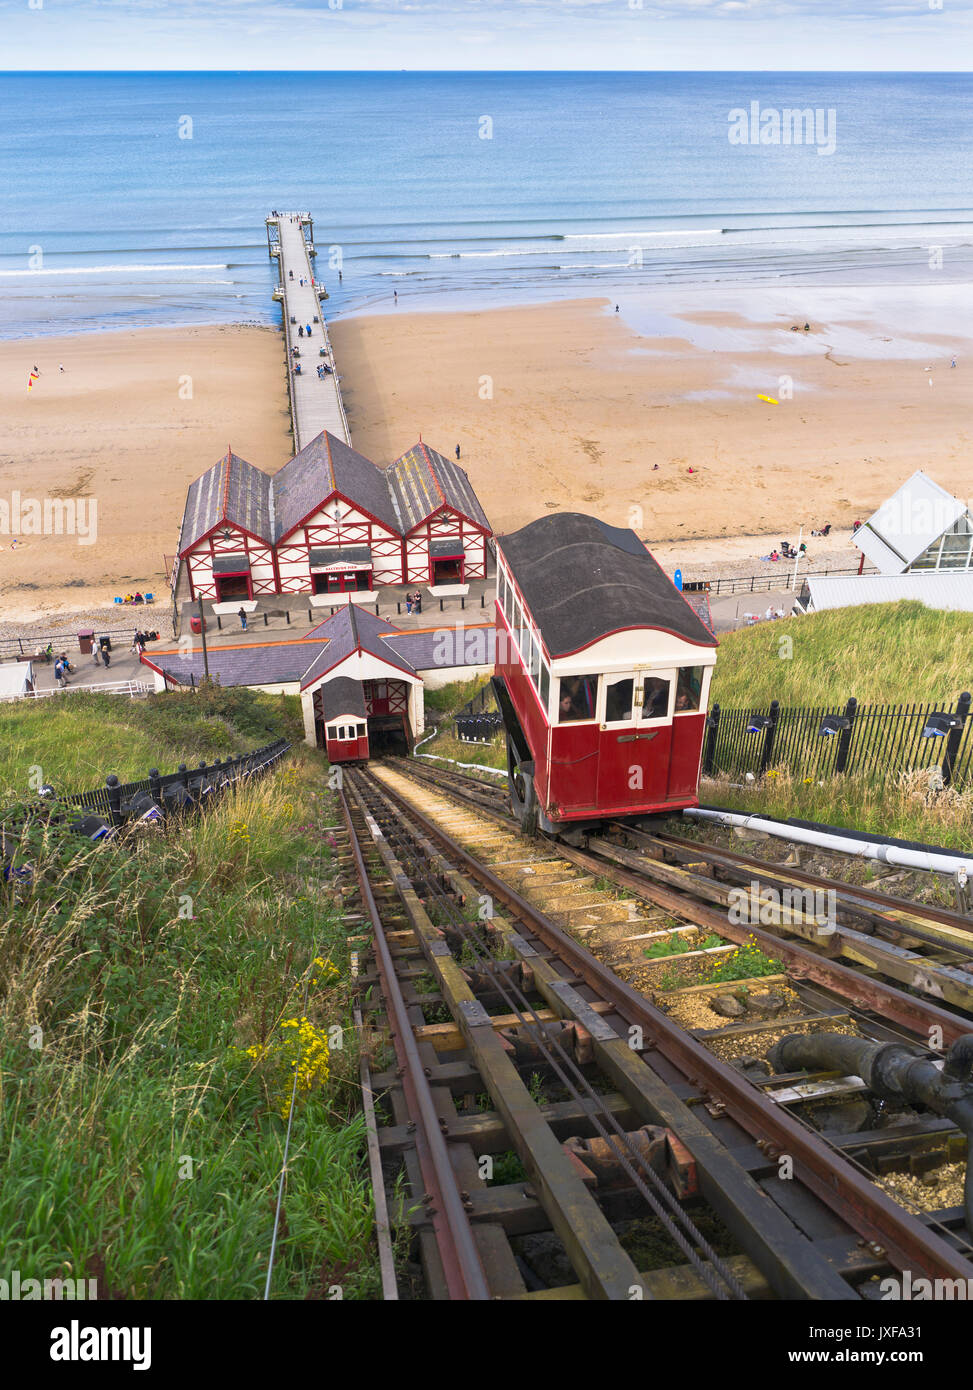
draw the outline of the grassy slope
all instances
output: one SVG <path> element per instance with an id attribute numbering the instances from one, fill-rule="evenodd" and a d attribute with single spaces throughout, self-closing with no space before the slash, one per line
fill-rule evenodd
<path id="1" fill-rule="evenodd" d="M 968 614 L 932 611 L 914 600 L 895 604 L 835 610 L 769 623 L 722 635 L 711 697 L 725 708 L 758 708 L 776 698 L 784 705 L 825 705 L 855 696 L 860 702 L 954 701 L 961 691 L 973 688 L 973 625 Z M 792 638 L 792 649 L 780 640 Z"/>
<path id="2" fill-rule="evenodd" d="M 905 703 L 933 701 L 949 706 L 962 691 L 973 687 L 973 624 L 967 614 L 936 612 L 912 601 L 819 613 L 738 631 L 722 637 L 711 698 L 726 708 L 762 708 L 775 697 L 785 706 L 840 704 L 853 694 L 862 703 Z M 973 791 L 931 792 L 926 772 L 896 773 L 885 779 L 852 775 L 815 783 L 776 767 L 763 779 L 744 787 L 732 786 L 726 777 L 702 783 L 702 799 L 735 808 L 814 820 L 965 849 L 973 845 Z M 792 656 L 781 642 L 785 636 L 793 639 Z"/>
<path id="3" fill-rule="evenodd" d="M 270 742 L 283 731 L 293 738 L 304 737 L 296 702 L 258 694 L 245 689 L 223 689 L 215 686 L 196 695 L 166 694 L 135 700 L 113 695 L 80 692 L 38 701 L 11 702 L 2 705 L 0 751 L 0 798 L 26 794 L 41 781 L 51 782 L 60 792 L 77 792 L 100 787 L 112 771 L 124 781 L 144 778 L 153 765 L 163 772 L 174 771 L 180 762 L 195 763 L 243 752 Z"/>
<path id="4" fill-rule="evenodd" d="M 27 890 L 0 884 L 0 1093 L 5 1181 L 0 1196 L 0 1232 L 8 1262 L 26 1277 L 96 1277 L 102 1297 L 254 1298 L 262 1296 L 293 1071 L 298 1061 L 303 1080 L 291 1143 L 289 1177 L 272 1291 L 276 1297 L 323 1297 L 337 1284 L 347 1298 L 375 1295 L 378 1280 L 371 1248 L 372 1208 L 356 1104 L 357 1056 L 351 1021 L 345 934 L 327 826 L 337 818 L 321 755 L 298 745 L 284 769 L 224 799 L 207 816 L 96 848 L 39 821 L 28 827 L 21 857 L 34 867 L 33 884 Z M 200 697 L 162 696 L 156 708 L 114 700 L 84 708 L 78 695 L 46 708 L 37 735 L 73 786 L 91 781 L 78 754 L 59 737 L 112 751 L 112 715 L 117 713 L 126 759 L 112 758 L 120 773 L 142 772 L 147 758 L 161 764 L 256 744 L 294 729 L 295 705 L 214 691 L 208 729 Z M 33 754 L 21 727 L 21 758 Z M 307 1017 L 304 1035 L 288 1023 Z"/>

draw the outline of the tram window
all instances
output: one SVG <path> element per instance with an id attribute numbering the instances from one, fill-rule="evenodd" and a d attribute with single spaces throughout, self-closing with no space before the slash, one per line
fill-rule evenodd
<path id="1" fill-rule="evenodd" d="M 560 678 L 559 723 L 594 719 L 598 677 L 594 674 Z"/>
<path id="2" fill-rule="evenodd" d="M 502 611 L 505 609 L 506 604 L 507 584 L 506 579 L 502 571 L 497 575 L 497 595 L 500 607 Z"/>
<path id="3" fill-rule="evenodd" d="M 545 715 L 547 714 L 550 694 L 550 669 L 541 657 L 540 680 L 540 684 L 539 691 L 541 703 L 544 709 Z"/>
<path id="4" fill-rule="evenodd" d="M 658 676 L 649 676 L 644 678 L 643 683 L 642 720 L 648 720 L 664 718 L 668 715 L 670 683 L 668 679 Z"/>
<path id="5" fill-rule="evenodd" d="M 366 736 L 367 729 L 365 724 L 357 724 L 357 737 L 362 738 Z"/>
<path id="6" fill-rule="evenodd" d="M 530 664 L 529 668 L 531 678 L 536 690 L 539 686 L 540 666 L 540 653 L 539 642 L 536 634 L 530 633 Z"/>
<path id="7" fill-rule="evenodd" d="M 606 677 L 606 696 L 605 721 L 609 723 L 616 722 L 632 722 L 633 716 L 634 677 L 629 676 L 612 679 Z"/>
<path id="8" fill-rule="evenodd" d="M 505 586 L 503 605 L 503 612 L 509 626 L 512 626 L 512 620 L 514 600 L 514 596 L 512 586 L 508 581 Z"/>
<path id="9" fill-rule="evenodd" d="M 677 682 L 675 708 L 676 712 L 698 711 L 700 707 L 700 700 L 704 671 L 704 667 L 679 668 Z"/>

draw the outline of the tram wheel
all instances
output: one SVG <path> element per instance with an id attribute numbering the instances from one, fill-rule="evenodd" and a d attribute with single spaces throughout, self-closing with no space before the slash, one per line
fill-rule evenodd
<path id="1" fill-rule="evenodd" d="M 522 823 L 530 819 L 535 807 L 533 772 L 519 762 L 514 744 L 508 735 L 507 742 L 507 757 L 508 787 L 513 813 L 516 819 Z"/>

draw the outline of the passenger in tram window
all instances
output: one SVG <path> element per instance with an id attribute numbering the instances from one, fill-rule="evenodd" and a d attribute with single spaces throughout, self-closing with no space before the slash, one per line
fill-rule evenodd
<path id="1" fill-rule="evenodd" d="M 646 677 L 644 683 L 643 718 L 648 719 L 664 718 L 668 712 L 669 690 L 670 682 L 660 677 Z"/>
<path id="2" fill-rule="evenodd" d="M 633 704 L 634 682 L 633 678 L 628 678 L 607 683 L 605 721 L 610 722 L 633 721 Z"/>
<path id="3" fill-rule="evenodd" d="M 702 667 L 680 668 L 678 673 L 676 699 L 675 707 L 678 712 L 698 711 L 700 706 L 700 699 L 703 671 Z"/>
<path id="4" fill-rule="evenodd" d="M 586 675 L 562 678 L 560 688 L 559 713 L 559 723 L 593 719 L 594 715 L 598 675 Z"/>

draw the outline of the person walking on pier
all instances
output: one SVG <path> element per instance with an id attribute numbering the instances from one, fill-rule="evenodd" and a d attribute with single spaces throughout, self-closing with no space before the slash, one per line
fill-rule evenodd
<path id="1" fill-rule="evenodd" d="M 304 337 L 304 330 L 303 326 L 299 325 L 299 337 L 302 338 Z"/>

